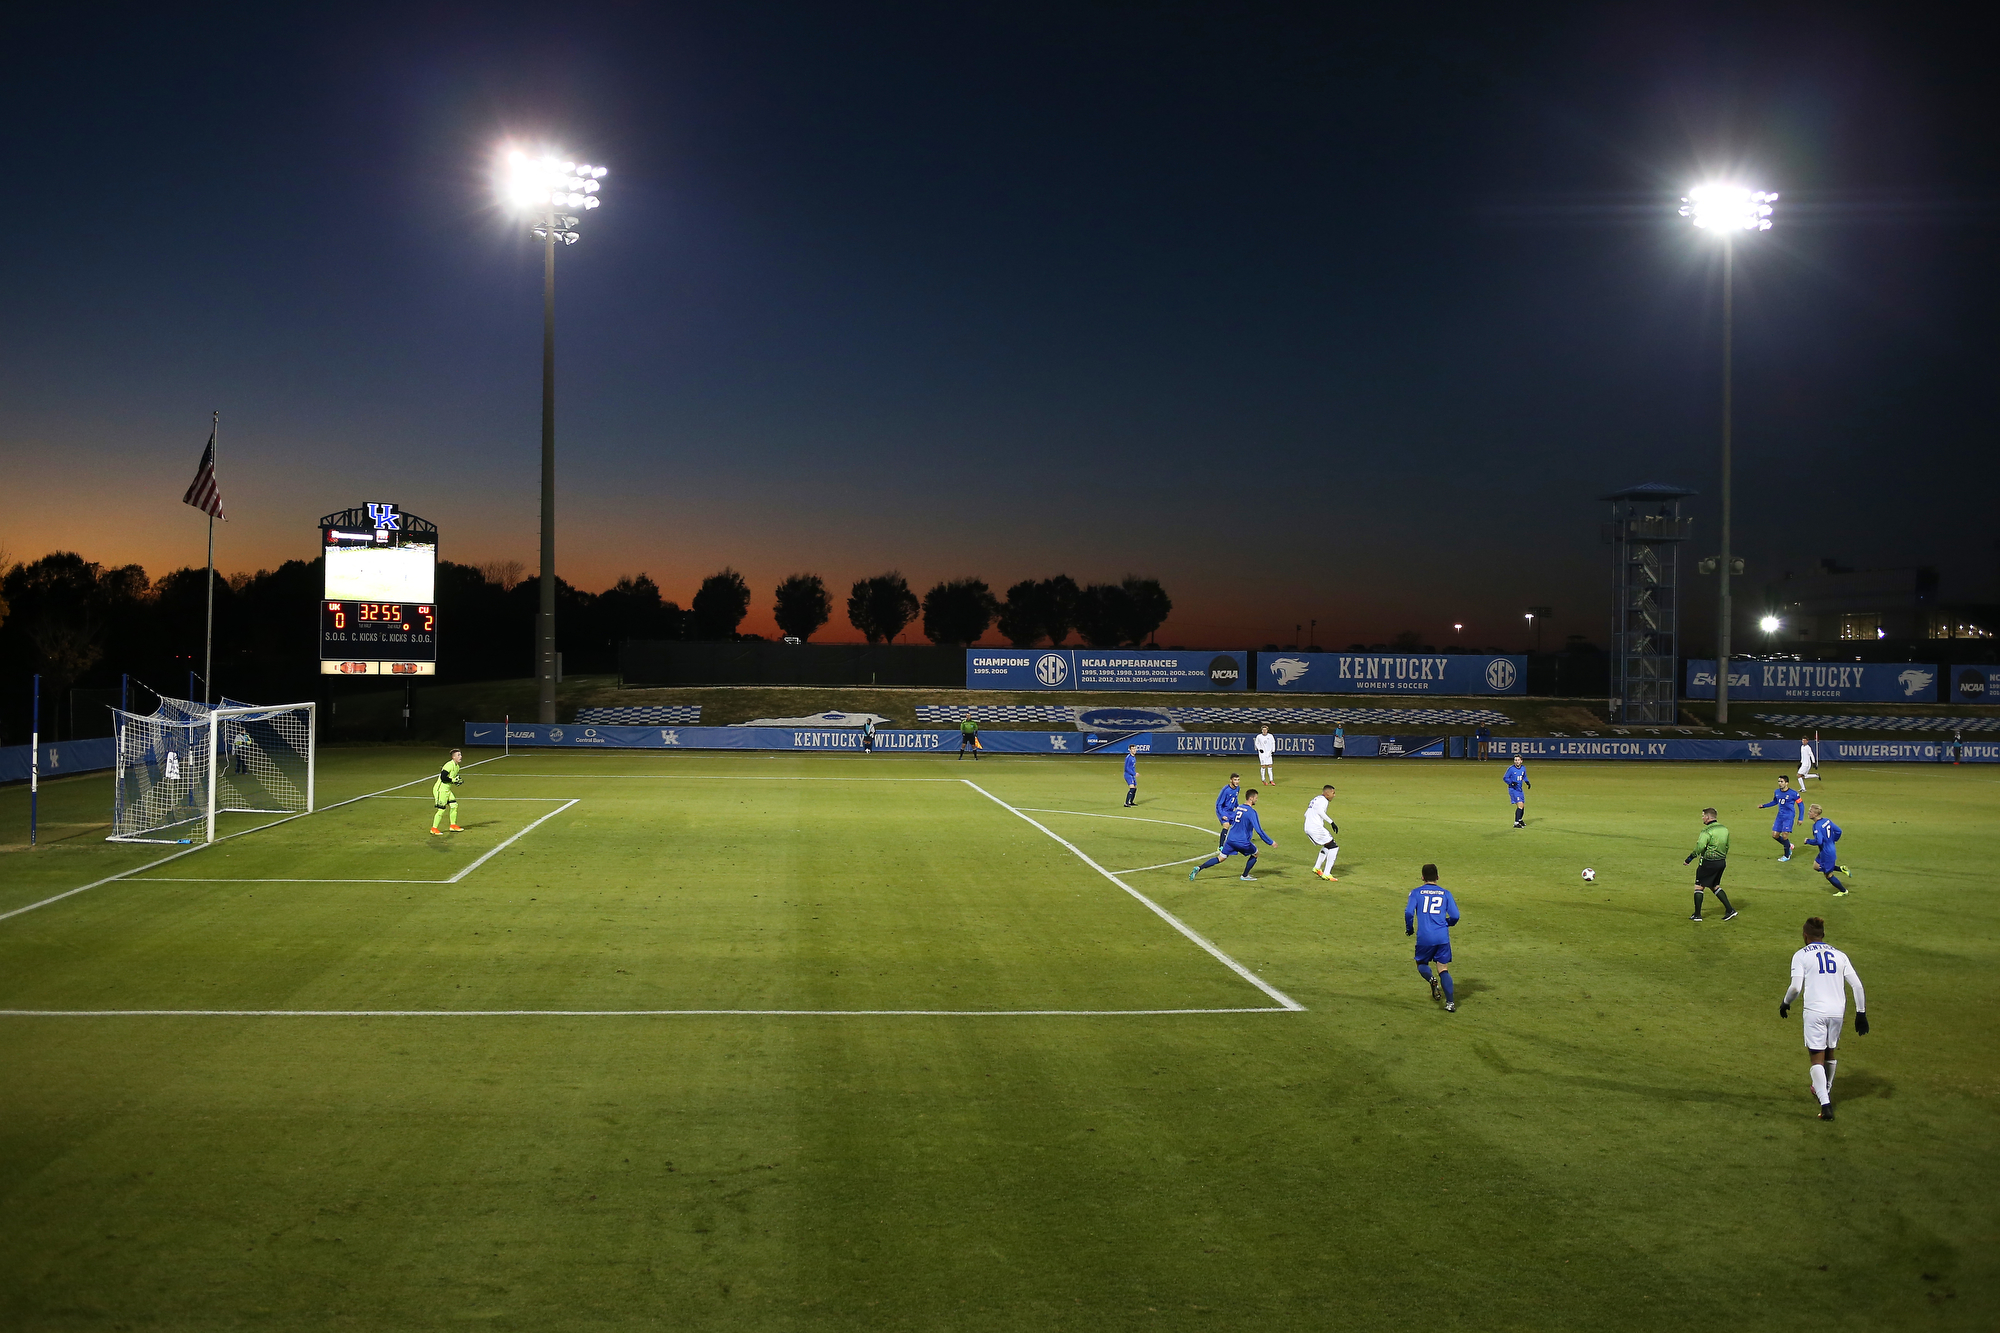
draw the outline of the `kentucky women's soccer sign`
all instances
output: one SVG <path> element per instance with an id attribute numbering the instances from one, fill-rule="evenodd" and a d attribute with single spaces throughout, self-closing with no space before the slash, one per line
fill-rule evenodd
<path id="1" fill-rule="evenodd" d="M 1525 657 L 1469 654 L 1322 653 L 1258 653 L 1258 690 L 1322 693 L 1358 693 L 1468 695 L 1525 694 Z"/>

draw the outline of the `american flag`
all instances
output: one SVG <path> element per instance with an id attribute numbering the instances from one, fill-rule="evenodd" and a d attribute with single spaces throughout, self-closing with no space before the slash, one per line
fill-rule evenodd
<path id="1" fill-rule="evenodd" d="M 213 518 L 224 518 L 219 489 L 215 475 L 215 434 L 213 430 L 196 475 L 182 499 L 185 503 L 203 511 Z"/>

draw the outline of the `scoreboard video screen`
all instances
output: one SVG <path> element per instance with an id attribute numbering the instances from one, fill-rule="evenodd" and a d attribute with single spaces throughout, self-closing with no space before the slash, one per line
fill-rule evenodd
<path id="1" fill-rule="evenodd" d="M 321 540 L 325 574 L 323 596 L 319 608 L 322 673 L 344 675 L 434 675 L 436 670 L 438 609 L 434 598 L 438 535 L 435 526 L 388 503 L 371 503 L 322 519 Z"/>

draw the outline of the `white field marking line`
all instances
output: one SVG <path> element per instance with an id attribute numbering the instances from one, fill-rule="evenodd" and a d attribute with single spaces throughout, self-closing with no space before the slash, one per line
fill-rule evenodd
<path id="1" fill-rule="evenodd" d="M 1286 1009 L 1292 1011 L 1303 1011 L 1305 1007 L 1268 984 L 1149 897 L 1124 882 L 1077 847 L 1025 813 L 968 779 L 961 779 L 966 785 L 1042 832 L 1076 856 L 1092 869 L 1137 900 L 1187 938 Z"/>
<path id="2" fill-rule="evenodd" d="M 1152 866 L 1109 872 L 1115 875 L 1130 874 L 1188 864 L 1205 860 L 1209 854 L 1200 854 L 1179 860 Z"/>
<path id="3" fill-rule="evenodd" d="M 220 837 L 214 843 L 200 844 L 137 867 L 0 914 L 1 921 L 35 910 L 97 887 L 127 879 L 185 856 L 191 855 L 222 842 L 250 833 L 264 830 L 315 813 L 319 813 L 434 779 L 423 777 L 321 807 L 315 812 L 304 812 Z M 506 758 L 503 754 L 462 766 L 468 768 Z"/>
<path id="4" fill-rule="evenodd" d="M 545 803 L 566 799 L 553 797 L 543 798 L 503 798 L 482 796 L 474 798 L 468 798 L 466 803 L 483 802 Z M 430 797 L 403 796 L 377 796 L 372 799 L 420 801 L 430 800 Z"/>
<path id="5" fill-rule="evenodd" d="M 515 834 L 491 849 L 446 881 L 446 883 L 457 883 L 493 857 L 546 821 L 566 811 L 578 803 L 580 798 L 570 798 L 556 809 L 531 822 Z"/>
<path id="6" fill-rule="evenodd" d="M 1058 1009 L 1032 1010 L 843 1010 L 765 1009 L 571 1010 L 174 1010 L 170 1009 L 60 1010 L 0 1009 L 0 1018 L 208 1017 L 466 1018 L 489 1017 L 671 1017 L 675 1016 L 838 1017 L 1082 1017 L 1195 1015 L 1290 1012 L 1281 1006 L 1099 1010 Z"/>
<path id="7" fill-rule="evenodd" d="M 561 806 L 527 825 L 500 844 L 491 849 L 453 876 L 446 879 L 370 879 L 345 877 L 339 878 L 230 878 L 152 877 L 133 881 L 143 883 L 308 883 L 377 884 L 417 884 L 446 885 L 458 882 L 486 861 L 542 823 L 578 803 L 581 798 L 501 798 L 506 799 L 564 801 Z"/>
<path id="8" fill-rule="evenodd" d="M 1039 813 L 1054 813 L 1078 816 L 1122 820 L 1134 822 L 1149 822 L 1191 829 L 1206 834 L 1213 834 L 1216 830 L 1198 826 L 1188 825 L 1175 821 L 1105 814 L 1096 812 L 1081 812 L 1044 808 L 1022 807 L 1018 809 Z"/>

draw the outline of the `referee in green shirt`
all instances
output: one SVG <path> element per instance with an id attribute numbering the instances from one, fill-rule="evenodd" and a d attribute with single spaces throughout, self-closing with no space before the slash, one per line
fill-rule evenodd
<path id="1" fill-rule="evenodd" d="M 1737 915 L 1720 885 L 1726 866 L 1730 836 L 1729 830 L 1719 823 L 1715 808 L 1705 808 L 1702 812 L 1703 828 L 1697 836 L 1695 847 L 1684 860 L 1684 864 L 1696 863 L 1693 922 L 1702 922 L 1703 890 L 1712 890 L 1725 910 L 1724 921 L 1732 919 Z"/>
<path id="2" fill-rule="evenodd" d="M 978 736 L 979 726 L 974 718 L 969 715 L 962 720 L 960 725 L 961 741 L 958 758 L 962 760 L 967 750 L 971 750 L 976 761 L 981 757 Z"/>

